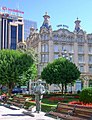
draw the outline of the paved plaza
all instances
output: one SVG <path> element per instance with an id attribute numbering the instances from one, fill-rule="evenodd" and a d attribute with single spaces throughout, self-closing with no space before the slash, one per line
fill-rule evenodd
<path id="1" fill-rule="evenodd" d="M 16 108 L 13 106 L 10 108 L 8 108 L 2 105 L 0 105 L 0 120 L 54 120 L 56 119 L 47 116 L 46 117 L 44 112 L 37 113 L 33 112 L 31 113 L 35 116 L 33 117 L 29 115 L 25 114 L 24 113 L 28 112 L 24 109 L 20 109 Z"/>

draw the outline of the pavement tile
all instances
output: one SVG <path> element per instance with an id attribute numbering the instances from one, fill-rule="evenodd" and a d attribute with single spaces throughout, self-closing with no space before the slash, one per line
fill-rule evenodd
<path id="1" fill-rule="evenodd" d="M 0 105 L 0 120 L 54 120 L 56 119 L 47 116 L 46 117 L 44 112 L 37 113 L 33 112 L 31 113 L 35 116 L 33 118 L 32 116 L 22 113 L 25 112 L 29 112 L 24 109 L 17 109 L 16 107 L 12 106 L 11 109 L 6 107 L 2 105 Z"/>

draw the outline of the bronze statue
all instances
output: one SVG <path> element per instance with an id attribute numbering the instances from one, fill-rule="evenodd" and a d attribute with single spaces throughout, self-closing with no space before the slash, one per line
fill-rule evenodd
<path id="1" fill-rule="evenodd" d="M 43 97 L 43 95 L 45 92 L 45 87 L 41 84 L 42 80 L 39 79 L 37 82 L 37 84 L 35 88 L 34 89 L 35 98 L 36 104 L 36 112 L 38 112 L 38 114 L 41 110 L 41 101 Z"/>

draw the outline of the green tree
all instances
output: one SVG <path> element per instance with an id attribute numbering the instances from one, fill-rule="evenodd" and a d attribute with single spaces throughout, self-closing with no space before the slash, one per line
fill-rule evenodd
<path id="1" fill-rule="evenodd" d="M 18 52 L 19 51 L 23 53 L 25 53 L 33 57 L 31 58 L 33 59 L 35 64 L 38 64 L 38 56 L 36 52 L 35 53 L 34 49 L 30 48 L 18 48 Z"/>
<path id="2" fill-rule="evenodd" d="M 30 81 L 28 80 L 35 80 L 36 76 L 37 78 L 37 71 L 38 73 L 36 64 L 33 64 L 27 71 L 23 73 L 21 77 L 22 81 L 23 82 L 20 81 L 19 85 L 22 86 L 20 85 L 24 85 Z"/>
<path id="3" fill-rule="evenodd" d="M 8 87 L 8 93 L 11 94 L 11 92 L 14 87 L 20 80 L 20 76 L 24 75 L 22 74 L 24 73 L 32 66 L 34 62 L 32 58 L 33 57 L 25 53 L 19 52 L 21 51 L 13 50 L 0 50 L 0 84 L 5 85 Z"/>
<path id="4" fill-rule="evenodd" d="M 74 80 L 77 80 L 80 76 L 80 72 L 76 66 L 75 64 L 64 58 L 60 58 L 53 61 L 53 62 L 48 64 L 44 69 L 43 67 L 43 70 L 41 74 L 41 78 L 47 82 L 49 84 L 58 84 L 60 88 L 60 83 L 62 86 L 62 94 L 63 92 L 63 88 L 65 84 L 65 89 L 68 83 L 72 83 L 76 81 Z"/>
<path id="5" fill-rule="evenodd" d="M 29 48 L 18 48 L 19 51 L 28 55 L 31 56 L 34 62 L 34 64 L 32 64 L 32 66 L 25 72 L 24 72 L 20 78 L 21 80 L 22 78 L 22 82 L 19 82 L 19 85 L 24 85 L 30 81 L 28 80 L 35 80 L 37 77 L 38 73 L 37 66 L 38 62 L 38 58 L 37 53 L 33 50 L 35 49 Z"/>

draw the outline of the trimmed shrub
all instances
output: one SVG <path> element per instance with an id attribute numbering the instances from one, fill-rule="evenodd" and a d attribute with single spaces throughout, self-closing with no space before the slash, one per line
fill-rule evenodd
<path id="1" fill-rule="evenodd" d="M 87 104 L 92 103 L 92 87 L 88 87 L 90 88 L 84 88 L 81 92 L 79 96 L 79 101 L 84 103 L 85 104 L 89 103 Z"/>

